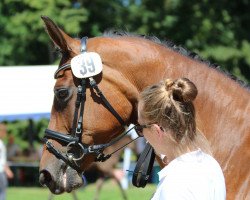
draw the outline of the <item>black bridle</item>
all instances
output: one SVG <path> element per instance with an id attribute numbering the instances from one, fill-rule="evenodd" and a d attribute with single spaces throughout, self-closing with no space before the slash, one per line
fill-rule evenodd
<path id="1" fill-rule="evenodd" d="M 99 89 L 97 84 L 93 77 L 81 79 L 81 82 L 77 90 L 77 96 L 75 106 L 75 111 L 73 121 L 72 129 L 74 132 L 70 135 L 62 133 L 48 129 L 45 130 L 44 142 L 48 150 L 56 156 L 57 158 L 62 160 L 68 165 L 80 173 L 82 172 L 79 165 L 79 161 L 81 161 L 85 155 L 91 154 L 95 154 L 95 161 L 103 162 L 110 158 L 112 154 L 113 154 L 135 140 L 135 139 L 126 144 L 117 150 L 110 154 L 104 155 L 103 150 L 112 145 L 121 139 L 129 133 L 131 129 L 136 129 L 136 126 L 135 126 L 129 130 L 126 130 L 126 124 L 121 117 L 111 105 L 105 97 L 100 89 Z M 101 99 L 106 107 L 114 116 L 125 129 L 126 131 L 122 134 L 116 138 L 107 143 L 103 144 L 85 145 L 87 144 L 82 143 L 83 122 L 84 106 L 86 99 L 86 89 L 87 81 L 89 84 Z M 65 145 L 67 150 L 64 153 L 55 148 L 53 144 L 49 139 L 55 140 Z M 58 73 L 65 70 L 70 68 L 72 66 L 69 64 L 65 64 L 58 68 L 55 73 L 55 79 L 59 78 L 58 77 Z M 87 37 L 83 37 L 81 40 L 81 53 L 86 52 L 86 47 Z"/>

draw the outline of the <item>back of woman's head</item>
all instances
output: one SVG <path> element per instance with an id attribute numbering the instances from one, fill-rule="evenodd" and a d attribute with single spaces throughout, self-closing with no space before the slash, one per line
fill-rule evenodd
<path id="1" fill-rule="evenodd" d="M 164 129 L 167 130 L 172 130 L 174 138 L 178 143 L 184 138 L 192 140 L 194 139 L 196 133 L 195 112 L 194 107 L 192 102 L 196 97 L 198 92 L 196 87 L 193 82 L 186 78 L 181 78 L 174 81 L 170 79 L 166 79 L 166 80 L 159 83 L 151 86 L 147 88 L 141 93 L 140 100 L 143 106 L 141 113 L 142 118 L 149 123 L 156 123 Z"/>

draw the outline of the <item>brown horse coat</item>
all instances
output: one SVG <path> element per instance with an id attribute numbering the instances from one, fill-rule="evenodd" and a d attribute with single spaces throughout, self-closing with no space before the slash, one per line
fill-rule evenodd
<path id="1" fill-rule="evenodd" d="M 131 36 L 121 36 L 109 35 L 101 37 L 89 38 L 87 45 L 87 50 L 91 52 L 96 52 L 101 56 L 104 68 L 102 74 L 95 78 L 98 82 L 100 88 L 112 105 L 125 121 L 136 123 L 137 115 L 136 109 L 139 92 L 144 88 L 163 79 L 168 78 L 175 79 L 181 77 L 186 77 L 195 83 L 198 89 L 198 96 L 195 103 L 198 127 L 210 141 L 214 155 L 222 167 L 226 179 L 227 193 L 227 199 L 250 199 L 250 172 L 249 168 L 250 164 L 250 94 L 249 90 L 243 87 L 234 80 L 203 62 L 179 52 L 174 47 L 168 48 L 164 45 L 143 38 Z M 87 99 L 84 114 L 84 132 L 82 140 L 85 144 L 96 144 L 106 142 L 120 133 L 123 130 L 119 123 L 90 90 L 87 90 Z M 72 74 L 71 70 L 65 70 L 63 76 L 57 79 L 55 89 L 63 87 L 72 90 L 72 95 L 67 103 L 64 107 L 60 106 L 60 101 L 55 98 L 51 114 L 51 119 L 49 125 L 50 129 L 62 132 L 69 133 L 72 121 L 74 104 L 76 96 L 74 88 L 76 88 L 78 81 Z M 69 63 L 73 56 L 79 54 L 80 46 L 80 40 L 71 38 L 58 28 L 50 19 L 43 17 L 48 33 L 53 41 L 62 51 L 62 58 L 59 66 Z M 53 184 L 47 184 L 54 193 L 57 187 L 58 194 L 64 191 L 70 191 L 79 185 L 75 173 L 69 172 L 66 186 L 64 188 L 61 182 L 54 180 L 53 176 L 62 176 L 62 164 L 50 153 L 45 149 L 41 160 L 40 171 L 47 169 L 52 178 Z M 83 170 L 94 160 L 91 156 L 87 156 L 83 161 L 81 166 Z M 63 148 L 58 142 L 53 141 L 58 148 Z"/>

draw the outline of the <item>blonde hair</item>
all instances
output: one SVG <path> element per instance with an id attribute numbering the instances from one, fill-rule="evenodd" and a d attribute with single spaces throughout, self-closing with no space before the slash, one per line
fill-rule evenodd
<path id="1" fill-rule="evenodd" d="M 143 119 L 147 120 L 148 123 L 156 123 L 165 130 L 171 130 L 173 139 L 176 143 L 176 149 L 179 153 L 183 152 L 187 148 L 199 148 L 203 149 L 206 153 L 211 153 L 209 147 L 208 142 L 202 134 L 196 130 L 195 109 L 193 104 L 193 100 L 197 97 L 198 91 L 194 83 L 186 78 L 180 78 L 174 81 L 170 79 L 168 79 L 157 84 L 151 86 L 145 89 L 140 95 L 140 100 L 143 104 L 143 108 L 141 112 L 141 115 Z"/>

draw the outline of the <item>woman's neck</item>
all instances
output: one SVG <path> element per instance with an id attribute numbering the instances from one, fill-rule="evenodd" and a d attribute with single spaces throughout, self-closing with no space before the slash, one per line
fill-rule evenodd
<path id="1" fill-rule="evenodd" d="M 176 158 L 184 154 L 195 151 L 199 149 L 200 149 L 204 152 L 212 155 L 209 144 L 207 140 L 202 134 L 198 133 L 197 132 L 196 138 L 195 136 L 194 140 L 188 140 L 190 139 L 179 141 L 181 142 L 176 142 L 175 140 L 167 138 L 165 138 L 165 141 L 162 148 L 161 154 L 167 155 L 166 156 L 165 160 L 163 161 L 169 163 L 170 162 Z M 167 161 L 166 159 L 167 157 Z"/>

